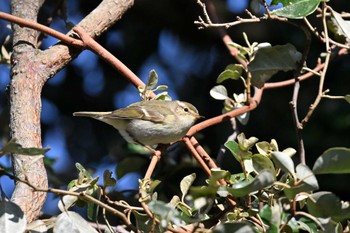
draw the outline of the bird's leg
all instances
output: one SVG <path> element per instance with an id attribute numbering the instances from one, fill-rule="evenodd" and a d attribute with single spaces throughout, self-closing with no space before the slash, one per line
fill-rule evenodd
<path id="1" fill-rule="evenodd" d="M 159 144 L 155 150 L 152 148 L 146 145 L 142 145 L 146 148 L 152 152 L 152 154 L 151 161 L 147 170 L 144 178 L 151 178 L 151 174 L 152 175 L 156 165 L 159 161 L 161 158 L 161 156 L 165 151 L 168 146 L 168 145 L 163 144 Z"/>
<path id="2" fill-rule="evenodd" d="M 166 154 L 165 153 L 165 152 L 170 145 L 171 144 L 158 144 L 157 148 L 155 149 L 159 151 L 160 151 L 160 155 Z"/>

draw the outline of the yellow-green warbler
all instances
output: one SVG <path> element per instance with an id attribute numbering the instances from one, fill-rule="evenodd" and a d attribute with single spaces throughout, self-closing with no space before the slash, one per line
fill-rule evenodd
<path id="1" fill-rule="evenodd" d="M 196 119 L 201 118 L 196 108 L 191 104 L 186 102 L 178 101 L 151 100 L 149 101 L 143 101 L 132 104 L 125 108 L 123 108 L 110 112 L 74 112 L 73 115 L 78 116 L 91 117 L 111 125 L 117 129 L 126 141 L 143 145 L 147 145 L 166 144 L 180 140 L 188 131 L 191 126 L 195 123 Z"/>

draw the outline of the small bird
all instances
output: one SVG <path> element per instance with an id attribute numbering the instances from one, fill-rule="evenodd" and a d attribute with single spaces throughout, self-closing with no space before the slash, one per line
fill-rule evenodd
<path id="1" fill-rule="evenodd" d="M 90 117 L 104 122 L 111 125 L 118 130 L 125 140 L 131 143 L 135 143 L 147 146 L 151 146 L 159 144 L 168 144 L 180 140 L 188 131 L 190 127 L 194 124 L 197 119 L 201 118 L 196 108 L 192 104 L 181 101 L 149 100 L 151 101 L 140 101 L 123 108 L 110 112 L 74 112 L 73 115 L 76 116 Z"/>

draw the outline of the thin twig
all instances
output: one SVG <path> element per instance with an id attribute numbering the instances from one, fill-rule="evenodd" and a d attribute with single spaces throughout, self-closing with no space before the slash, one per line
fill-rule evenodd
<path id="1" fill-rule="evenodd" d="M 230 42 L 233 42 L 230 36 L 228 35 L 226 30 L 222 27 L 218 27 L 217 30 L 223 42 L 230 53 L 240 64 L 242 64 L 245 69 L 247 69 L 247 65 L 245 61 L 241 59 L 238 55 L 238 50 L 234 47 L 229 45 Z M 210 13 L 207 12 L 206 7 L 203 7 L 204 4 L 199 1 L 198 1 L 200 6 L 202 7 L 203 14 L 207 16 L 210 14 L 214 21 L 219 22 L 219 18 L 216 12 L 216 10 L 215 6 L 212 1 L 208 1 L 207 5 L 209 12 Z M 209 20 L 207 22 L 212 24 L 210 17 Z"/>
<path id="2" fill-rule="evenodd" d="M 322 98 L 335 99 L 345 99 L 345 97 L 343 96 L 335 96 L 327 95 L 323 95 Z"/>
<path id="3" fill-rule="evenodd" d="M 289 86 L 295 83 L 295 78 L 287 80 L 284 81 L 276 82 L 265 83 L 264 88 L 265 89 L 271 89 L 278 88 L 282 87 Z M 298 77 L 298 80 L 301 81 L 305 80 L 313 76 L 315 72 L 317 72 L 323 69 L 324 65 L 324 63 L 320 64 L 316 64 L 318 65 L 313 69 L 313 72 L 311 72 L 311 71 L 302 75 Z"/>
<path id="4" fill-rule="evenodd" d="M 268 18 L 271 18 L 271 15 L 270 10 L 266 1 L 267 0 L 263 0 L 263 5 L 268 16 Z"/>
<path id="5" fill-rule="evenodd" d="M 325 35 L 326 53 L 327 53 L 324 64 L 325 64 L 322 72 L 320 77 L 319 84 L 318 94 L 314 102 L 310 105 L 309 110 L 305 117 L 304 118 L 301 122 L 302 126 L 303 126 L 307 123 L 314 112 L 314 111 L 320 102 L 323 95 L 324 94 L 323 89 L 325 77 L 328 67 L 330 61 L 331 53 L 328 31 L 326 20 L 327 6 L 325 2 L 323 2 L 322 15 L 323 15 L 322 19 L 324 34 Z"/>
<path id="6" fill-rule="evenodd" d="M 244 19 L 240 18 L 236 21 L 225 23 L 214 23 L 206 22 L 201 18 L 199 18 L 199 21 L 194 21 L 195 24 L 199 26 L 199 29 L 207 28 L 220 27 L 228 28 L 231 27 L 241 24 L 246 23 L 252 23 L 259 22 L 263 19 L 265 19 L 265 17 L 261 17 L 263 18 L 254 18 Z"/>
<path id="7" fill-rule="evenodd" d="M 325 43 L 326 41 L 326 40 L 325 36 L 323 36 L 318 32 L 316 27 L 313 27 L 309 20 L 305 17 L 303 19 L 305 24 L 309 29 L 321 42 Z M 350 46 L 348 45 L 337 42 L 332 39 L 328 37 L 329 43 L 334 45 L 340 48 L 350 49 Z"/>
<path id="8" fill-rule="evenodd" d="M 39 188 L 29 182 L 29 181 L 21 179 L 13 175 L 6 172 L 2 171 L 3 174 L 16 181 L 21 182 L 27 185 L 37 192 L 49 192 L 54 193 L 60 195 L 67 195 L 79 197 L 82 197 L 87 200 L 97 205 L 111 213 L 118 216 L 127 226 L 130 229 L 136 232 L 138 232 L 136 227 L 127 219 L 124 213 L 115 209 L 95 198 L 83 192 L 75 192 L 64 190 L 52 188 L 42 189 L 44 188 Z"/>
<path id="9" fill-rule="evenodd" d="M 305 48 L 304 49 L 301 60 L 299 61 L 298 66 L 295 72 L 294 71 L 295 81 L 292 99 L 290 103 L 291 110 L 296 133 L 299 152 L 299 157 L 302 164 L 306 163 L 304 142 L 302 132 L 302 126 L 299 120 L 298 113 L 297 104 L 299 93 L 300 88 L 300 84 L 299 75 L 307 58 L 309 51 L 311 43 L 311 35 L 309 31 L 303 26 L 299 26 L 300 29 L 304 32 L 306 40 Z M 291 24 L 295 25 L 294 23 Z"/>
<path id="10" fill-rule="evenodd" d="M 295 216 L 300 215 L 304 217 L 308 218 L 315 222 L 320 228 L 324 230 L 324 228 L 321 222 L 314 216 L 308 213 L 301 211 L 296 211 L 295 214 Z"/>

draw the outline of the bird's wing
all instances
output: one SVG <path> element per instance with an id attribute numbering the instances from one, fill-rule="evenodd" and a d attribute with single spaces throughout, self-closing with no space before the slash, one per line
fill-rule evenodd
<path id="1" fill-rule="evenodd" d="M 155 122 L 159 123 L 164 121 L 166 115 L 161 112 L 152 110 L 152 109 L 145 110 L 142 106 L 135 105 L 131 105 L 126 108 L 118 109 L 109 114 L 105 115 L 104 117 L 112 118 L 125 119 L 137 119 Z"/>

